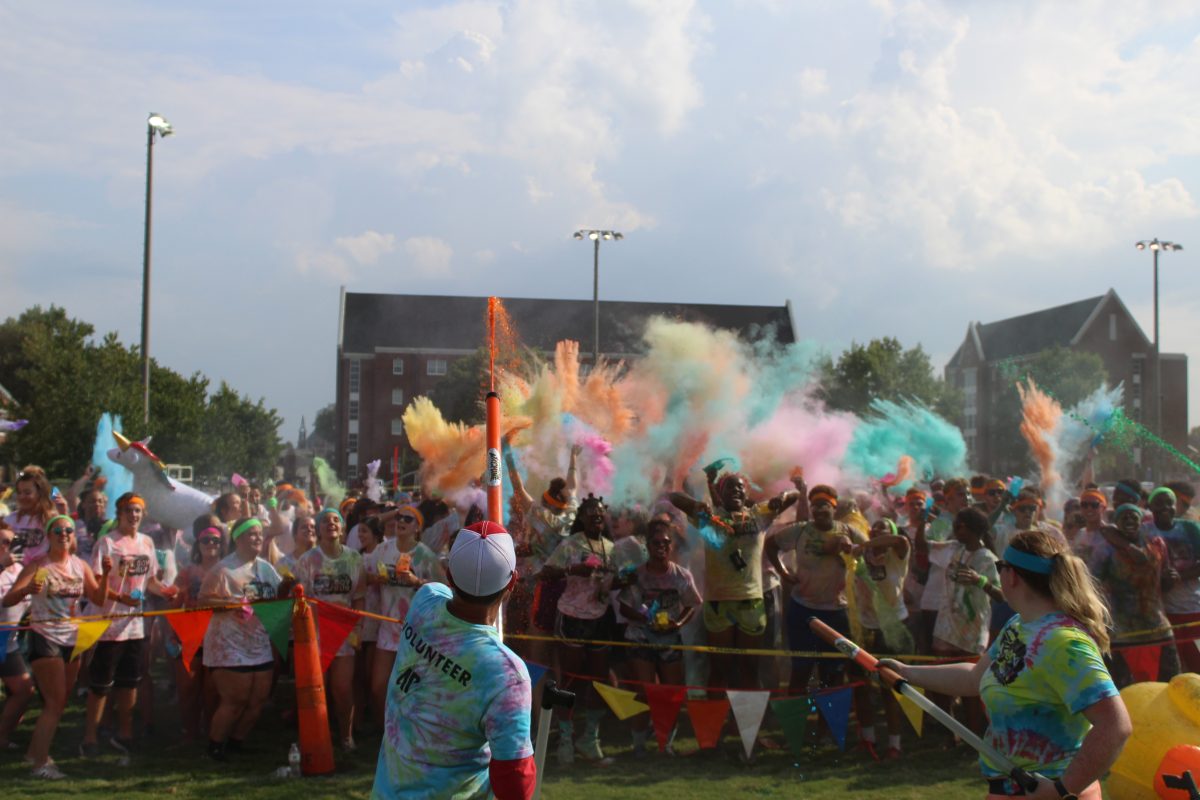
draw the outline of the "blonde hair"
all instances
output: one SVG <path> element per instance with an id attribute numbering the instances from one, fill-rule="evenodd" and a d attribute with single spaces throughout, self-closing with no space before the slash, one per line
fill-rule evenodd
<path id="1" fill-rule="evenodd" d="M 1110 652 L 1109 630 L 1112 626 L 1111 615 L 1085 563 L 1071 552 L 1058 540 L 1039 530 L 1031 530 L 1015 534 L 1009 544 L 1017 550 L 1052 560 L 1052 570 L 1048 576 L 1011 566 L 1033 590 L 1051 599 L 1058 610 L 1079 622 L 1095 641 L 1102 653 Z"/>

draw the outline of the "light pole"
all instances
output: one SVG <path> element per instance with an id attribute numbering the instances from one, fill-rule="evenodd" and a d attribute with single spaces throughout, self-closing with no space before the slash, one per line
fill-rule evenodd
<path id="1" fill-rule="evenodd" d="M 1158 260 L 1160 251 L 1179 251 L 1184 248 L 1180 245 L 1172 242 L 1162 241 L 1155 239 L 1138 241 L 1135 246 L 1139 250 L 1149 249 L 1152 253 L 1153 261 L 1153 297 L 1154 337 L 1153 341 L 1154 353 L 1154 416 L 1157 435 L 1165 439 L 1162 415 L 1161 370 L 1159 326 L 1159 301 Z"/>
<path id="2" fill-rule="evenodd" d="M 151 259 L 152 180 L 153 160 L 153 146 L 156 135 L 164 137 L 174 134 L 170 123 L 158 113 L 153 112 L 148 116 L 147 133 L 147 156 L 143 264 L 143 286 L 141 332 L 141 348 L 143 360 L 143 395 L 144 425 L 149 426 L 150 383 L 149 321 L 150 313 Z"/>
<path id="3" fill-rule="evenodd" d="M 594 291 L 593 295 L 594 319 L 593 370 L 598 364 L 600 348 L 599 343 L 599 308 L 598 285 L 598 269 L 600 245 L 601 240 L 618 241 L 623 239 L 623 234 L 619 232 L 610 230 L 602 230 L 582 229 L 576 231 L 572 236 L 577 240 L 590 239 L 594 244 Z"/>

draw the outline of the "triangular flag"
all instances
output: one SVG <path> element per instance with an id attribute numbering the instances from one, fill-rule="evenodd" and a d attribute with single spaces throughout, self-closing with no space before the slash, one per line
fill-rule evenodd
<path id="1" fill-rule="evenodd" d="M 727 690 L 727 694 L 739 732 L 747 758 L 750 756 L 770 698 L 769 691 Z"/>
<path id="2" fill-rule="evenodd" d="M 111 624 L 111 620 L 104 620 L 88 621 L 79 623 L 77 629 L 77 636 L 76 643 L 72 651 L 71 658 L 73 660 L 92 647 L 101 637 Z"/>
<path id="3" fill-rule="evenodd" d="M 923 720 L 924 713 L 923 709 L 905 695 L 893 691 L 893 694 L 905 716 L 912 726 L 919 737 L 922 736 Z M 916 691 L 924 695 L 924 690 L 918 687 L 912 686 Z"/>
<path id="4" fill-rule="evenodd" d="M 339 605 L 318 601 L 315 606 L 322 673 L 328 669 L 341 647 L 360 620 L 360 616 L 351 609 Z"/>
<path id="5" fill-rule="evenodd" d="M 809 697 L 797 697 L 775 700 L 770 704 L 780 724 L 794 756 L 798 759 L 803 756 L 803 750 L 806 743 L 805 738 L 809 716 L 813 709 L 813 705 Z"/>
<path id="6" fill-rule="evenodd" d="M 593 681 L 593 685 L 598 693 L 607 703 L 619 720 L 623 721 L 631 717 L 649 710 L 649 706 L 635 699 L 637 695 L 631 691 L 619 689 L 597 681 Z"/>
<path id="7" fill-rule="evenodd" d="M 12 628 L 0 629 L 0 665 L 5 664 L 8 654 L 8 643 L 14 631 Z"/>
<path id="8" fill-rule="evenodd" d="M 687 705 L 688 714 L 700 748 L 705 749 L 715 748 L 719 742 L 721 730 L 729 713 L 730 707 L 729 701 L 725 698 L 716 700 L 695 700 L 689 699 Z"/>
<path id="9" fill-rule="evenodd" d="M 815 704 L 828 724 L 833 735 L 839 747 L 844 750 L 853 690 L 850 686 L 837 691 L 815 695 L 813 699 Z"/>
<path id="10" fill-rule="evenodd" d="M 179 639 L 182 647 L 182 664 L 190 674 L 193 660 L 197 651 L 201 647 L 213 613 L 209 608 L 176 614 L 169 614 L 165 617 Z"/>
<path id="11" fill-rule="evenodd" d="M 250 606 L 253 612 L 257 616 L 267 633 L 272 643 L 281 655 L 285 655 L 288 650 L 288 636 L 291 629 L 293 603 L 291 599 L 282 601 L 255 602 Z"/>
<path id="12" fill-rule="evenodd" d="M 539 682 L 548 670 L 547 666 L 528 661 L 524 661 L 530 678 L 530 684 L 531 690 L 535 690 Z"/>
<path id="13" fill-rule="evenodd" d="M 681 706 L 686 694 L 685 688 L 680 686 L 669 686 L 657 684 L 652 684 L 645 687 L 652 722 L 661 753 L 665 751 L 680 712 Z"/>
<path id="14" fill-rule="evenodd" d="M 1158 644 L 1153 644 L 1123 649 L 1118 652 L 1128 668 L 1134 683 L 1157 681 L 1162 646 Z"/>

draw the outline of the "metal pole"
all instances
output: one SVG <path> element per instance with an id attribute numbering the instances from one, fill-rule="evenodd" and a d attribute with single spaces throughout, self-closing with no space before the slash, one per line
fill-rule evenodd
<path id="1" fill-rule="evenodd" d="M 1155 379 L 1154 383 L 1155 423 L 1158 435 L 1165 440 L 1165 432 L 1163 422 L 1162 411 L 1161 376 L 1159 304 L 1159 275 L 1158 271 L 1159 247 L 1153 250 L 1153 272 L 1154 294 L 1153 298 L 1154 310 L 1154 339 Z M 1155 463 L 1157 479 L 1157 469 L 1160 459 L 1156 458 Z"/>
<path id="2" fill-rule="evenodd" d="M 598 268 L 600 245 L 600 237 L 597 233 L 597 237 L 594 241 L 594 327 L 593 370 L 598 364 L 600 347 L 599 320 L 598 279 Z"/>
<path id="3" fill-rule="evenodd" d="M 148 430 L 143 430 L 143 436 L 148 434 L 150 398 L 150 373 L 149 328 L 151 280 L 151 256 L 152 176 L 154 133 L 154 127 L 148 123 L 145 213 L 143 267 L 143 286 L 141 332 L 141 347 L 143 362 L 143 404 L 144 416 L 143 421 Z"/>

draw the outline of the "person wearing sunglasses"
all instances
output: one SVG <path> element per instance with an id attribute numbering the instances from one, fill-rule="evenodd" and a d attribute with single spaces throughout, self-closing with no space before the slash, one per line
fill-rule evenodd
<path id="1" fill-rule="evenodd" d="M 176 576 L 175 584 L 179 592 L 175 602 L 175 607 L 186 608 L 198 606 L 200 590 L 204 580 L 225 555 L 226 532 L 219 518 L 212 514 L 205 514 L 193 522 L 193 538 L 188 560 Z M 215 702 L 205 703 L 206 694 L 214 693 L 202 661 L 202 646 L 192 657 L 190 664 L 184 664 L 182 653 L 174 659 L 177 694 L 184 742 L 189 743 L 200 738 L 203 726 L 202 722 L 215 708 Z M 171 632 L 176 647 L 182 646 L 177 637 Z"/>
<path id="2" fill-rule="evenodd" d="M 50 748 L 67 701 L 69 689 L 74 685 L 81 661 L 72 658 L 78 627 L 71 618 L 79 615 L 79 602 L 85 596 L 97 606 L 104 607 L 109 595 L 109 578 L 113 568 L 113 559 L 105 554 L 99 561 L 101 573 L 99 580 L 85 561 L 74 555 L 75 521 L 65 515 L 55 515 L 48 520 L 45 533 L 50 546 L 44 555 L 29 560 L 2 601 L 5 607 L 15 607 L 30 597 L 31 630 L 28 637 L 31 665 L 44 706 L 36 724 L 27 754 L 34 777 L 53 780 L 65 777 L 50 756 Z"/>
<path id="3" fill-rule="evenodd" d="M 7 750 L 11 746 L 11 735 L 19 724 L 34 694 L 34 685 L 27 665 L 20 650 L 17 630 L 11 630 L 3 643 L 6 658 L 0 664 L 0 677 L 3 681 L 6 699 L 0 717 L 0 752 Z M 5 596 L 15 583 L 22 570 L 22 565 L 14 560 L 11 552 L 16 533 L 0 519 L 0 566 L 3 570 L 0 574 L 0 597 Z M 0 608 L 0 624 L 17 627 L 32 603 L 28 596 L 14 605 Z"/>
<path id="4" fill-rule="evenodd" d="M 1100 778 L 1111 768 L 1133 730 L 1128 713 L 1102 658 L 1110 649 L 1108 611 L 1094 587 L 1086 566 L 1057 540 L 1038 530 L 1015 534 L 997 564 L 1001 590 L 1016 612 L 977 663 L 910 666 L 887 658 L 879 661 L 915 686 L 945 694 L 981 697 L 991 722 L 984 738 L 999 752 L 1008 756 L 1016 766 L 1044 776 L 1030 795 L 1010 781 L 1002 767 L 981 757 L 982 772 L 989 785 L 989 799 L 1026 795 L 1033 798 L 1101 800 Z"/>
<path id="5" fill-rule="evenodd" d="M 1097 487 L 1092 486 L 1084 490 L 1079 499 L 1080 512 L 1084 520 L 1084 527 L 1077 532 L 1070 543 L 1070 548 L 1075 555 L 1082 559 L 1094 575 L 1094 559 L 1104 546 L 1103 528 L 1108 524 L 1106 520 L 1108 503 L 1106 495 Z"/>
<path id="6" fill-rule="evenodd" d="M 364 569 L 367 583 L 379 591 L 381 615 L 401 621 L 406 617 L 413 597 L 418 589 L 428 583 L 445 581 L 444 571 L 437 555 L 418 538 L 424 524 L 421 513 L 414 505 L 403 505 L 387 516 L 384 525 L 384 541 L 364 559 Z M 381 713 L 385 705 L 388 682 L 392 672 L 402 632 L 402 622 L 380 622 L 371 668 L 371 702 L 376 713 Z"/>

